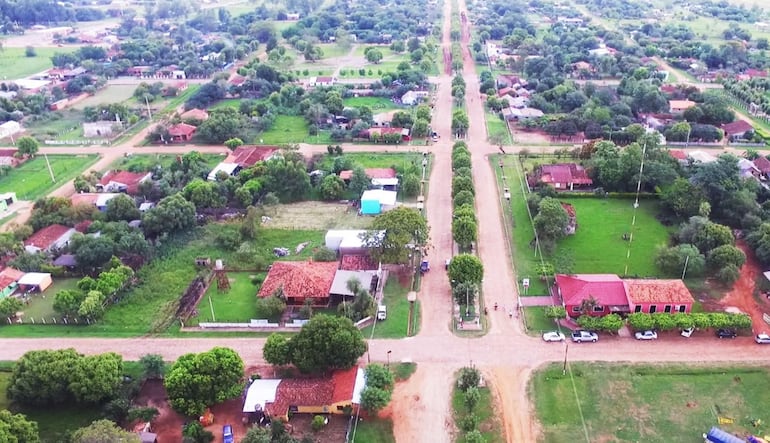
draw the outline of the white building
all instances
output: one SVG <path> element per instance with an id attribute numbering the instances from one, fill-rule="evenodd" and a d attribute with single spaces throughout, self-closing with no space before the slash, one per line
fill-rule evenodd
<path id="1" fill-rule="evenodd" d="M 8 121 L 0 125 L 0 139 L 12 136 L 22 131 L 22 127 L 18 122 L 14 121 Z"/>

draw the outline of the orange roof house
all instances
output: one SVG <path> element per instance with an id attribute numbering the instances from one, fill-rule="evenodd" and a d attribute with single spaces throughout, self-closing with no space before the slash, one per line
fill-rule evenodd
<path id="1" fill-rule="evenodd" d="M 669 112 L 673 114 L 677 114 L 682 113 L 686 110 L 697 105 L 698 104 L 694 102 L 689 100 L 669 100 Z"/>
<path id="2" fill-rule="evenodd" d="M 58 224 L 53 224 L 37 231 L 24 242 L 25 250 L 30 253 L 36 253 L 42 251 L 50 251 L 56 248 L 61 248 L 67 245 L 69 240 L 76 231 L 70 227 Z"/>
<path id="3" fill-rule="evenodd" d="M 124 192 L 130 195 L 134 195 L 138 194 L 139 184 L 152 178 L 152 173 L 148 172 L 142 172 L 138 173 L 127 171 L 117 171 L 113 170 L 108 172 L 101 178 L 100 183 L 96 185 L 97 190 L 104 192 Z"/>
<path id="4" fill-rule="evenodd" d="M 260 298 L 271 296 L 280 288 L 286 299 L 286 303 L 290 305 L 303 305 L 306 300 L 311 300 L 314 306 L 325 306 L 329 305 L 330 292 L 338 266 L 338 262 L 288 261 L 278 261 L 271 266 L 258 294 Z"/>
<path id="5" fill-rule="evenodd" d="M 168 128 L 168 133 L 171 138 L 170 142 L 186 142 L 191 140 L 197 128 L 195 126 L 184 123 L 179 123 Z"/>
<path id="6" fill-rule="evenodd" d="M 638 312 L 653 313 L 658 312 L 673 313 L 677 312 L 682 313 L 690 313 L 694 299 L 682 280 L 638 279 L 626 279 L 624 282 L 631 312 Z"/>
<path id="7" fill-rule="evenodd" d="M 542 165 L 535 173 L 535 183 L 531 184 L 541 183 L 553 186 L 557 190 L 574 190 L 574 187 L 587 186 L 592 185 L 592 181 L 588 176 L 584 168 L 576 163 L 571 163 L 562 164 Z"/>
<path id="8" fill-rule="evenodd" d="M 266 161 L 280 154 L 279 147 L 275 146 L 239 146 L 230 155 L 226 161 L 232 163 L 236 163 L 242 168 L 247 168 L 252 166 L 261 161 Z"/>

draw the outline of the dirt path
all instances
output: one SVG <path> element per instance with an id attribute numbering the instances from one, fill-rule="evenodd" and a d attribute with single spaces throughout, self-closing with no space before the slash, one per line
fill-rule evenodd
<path id="1" fill-rule="evenodd" d="M 534 442 L 533 437 L 539 435 L 539 430 L 528 400 L 527 396 L 510 395 L 509 392 L 526 392 L 528 383 L 532 372 L 531 368 L 520 366 L 496 366 L 485 372 L 490 381 L 493 394 L 496 402 L 503 411 L 521 411 L 522 413 L 514 415 L 501 414 L 502 423 L 504 434 L 508 442 Z"/>
<path id="2" fill-rule="evenodd" d="M 740 276 L 738 280 L 731 291 L 721 300 L 721 304 L 726 308 L 733 307 L 737 308 L 742 312 L 749 314 L 752 319 L 752 326 L 754 333 L 765 332 L 770 330 L 770 326 L 763 320 L 763 310 L 754 297 L 757 277 L 762 273 L 761 268 L 753 253 L 744 240 L 738 240 L 737 245 L 746 255 L 746 262 L 740 271 Z"/>

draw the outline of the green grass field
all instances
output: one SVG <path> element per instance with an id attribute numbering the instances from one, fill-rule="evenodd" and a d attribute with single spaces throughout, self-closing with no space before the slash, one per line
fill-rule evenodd
<path id="1" fill-rule="evenodd" d="M 36 294 L 30 299 L 30 304 L 25 306 L 23 310 L 25 323 L 33 318 L 36 323 L 41 323 L 41 318 L 46 318 L 46 322 L 51 323 L 50 317 L 60 317 L 53 309 L 53 303 L 56 295 L 59 291 L 76 289 L 79 279 L 75 278 L 64 278 L 62 279 L 54 279 L 53 285 L 46 290 L 43 294 Z"/>
<path id="2" fill-rule="evenodd" d="M 198 306 L 199 315 L 189 323 L 206 322 L 242 322 L 247 323 L 251 319 L 261 318 L 258 313 L 256 307 L 257 296 L 260 286 L 252 284 L 251 280 L 253 276 L 259 275 L 264 279 L 265 273 L 232 272 L 227 274 L 230 281 L 231 289 L 219 292 L 215 278 Z M 212 319 L 212 307 L 214 316 Z"/>
<path id="3" fill-rule="evenodd" d="M 177 161 L 178 156 L 171 154 L 135 154 L 128 157 L 123 157 L 117 160 L 110 165 L 110 169 L 135 170 L 150 171 L 156 166 L 160 166 L 164 169 L 168 169 L 171 165 Z M 207 165 L 212 168 L 217 164 L 224 160 L 225 156 L 216 154 L 201 154 Z"/>
<path id="4" fill-rule="evenodd" d="M 11 170 L 6 176 L 0 177 L 0 193 L 9 192 L 15 192 L 19 200 L 34 200 L 45 195 L 81 173 L 97 160 L 97 155 L 49 155 L 48 157 L 56 182 L 52 182 L 44 156 L 38 156 Z"/>
<path id="5" fill-rule="evenodd" d="M 485 114 L 485 119 L 487 127 L 487 135 L 489 140 L 496 140 L 498 137 L 502 142 L 504 146 L 508 146 L 512 144 L 512 140 L 506 124 L 498 114 L 487 111 Z"/>
<path id="6" fill-rule="evenodd" d="M 344 153 L 343 155 L 354 163 L 358 163 L 365 168 L 387 168 L 392 167 L 398 172 L 403 172 L 409 163 L 414 163 L 421 166 L 422 154 L 414 152 L 394 153 L 373 153 L 356 152 L 354 153 Z M 320 169 L 331 170 L 336 157 L 326 154 L 315 166 Z"/>
<path id="7" fill-rule="evenodd" d="M 93 95 L 79 102 L 72 106 L 73 109 L 81 110 L 90 106 L 97 106 L 104 103 L 110 104 L 123 102 L 131 98 L 136 88 L 136 85 L 111 85 L 99 90 Z"/>
<path id="8" fill-rule="evenodd" d="M 209 110 L 214 110 L 226 108 L 230 107 L 233 108 L 238 109 L 242 100 L 238 98 L 233 98 L 231 99 L 224 99 L 219 101 L 214 105 L 209 107 Z"/>
<path id="9" fill-rule="evenodd" d="M 0 78 L 9 80 L 18 79 L 47 70 L 53 67 L 51 57 L 56 53 L 68 53 L 73 52 L 78 48 L 70 47 L 35 47 L 36 57 L 26 57 L 25 53 L 26 49 L 19 47 L 4 47 L 0 53 Z"/>
<path id="10" fill-rule="evenodd" d="M 369 418 L 358 422 L 355 427 L 355 432 L 351 434 L 352 438 L 351 443 L 395 443 L 395 438 L 393 434 L 393 424 L 391 420 L 387 419 L 381 419 L 377 418 L 373 419 Z"/>
<path id="11" fill-rule="evenodd" d="M 350 97 L 343 100 L 343 102 L 345 107 L 358 107 L 367 106 L 371 108 L 374 113 L 387 111 L 394 109 L 399 109 L 400 107 L 393 103 L 389 98 L 383 97 Z"/>
<path id="12" fill-rule="evenodd" d="M 717 424 L 718 416 L 734 419 L 734 424 L 718 425 L 728 431 L 742 435 L 749 433 L 760 436 L 770 435 L 770 412 L 767 407 L 766 391 L 762 388 L 770 383 L 770 372 L 765 368 L 666 366 L 634 366 L 614 364 L 571 364 L 575 392 L 569 376 L 562 376 L 562 364 L 553 364 L 535 373 L 528 388 L 544 435 L 543 442 L 552 443 L 572 442 L 578 440 L 625 442 L 668 443 L 689 443 L 703 440 L 699 436 Z M 588 435 L 584 438 L 584 432 L 576 401 L 576 395 L 580 402 Z M 754 428 L 750 421 L 760 419 L 762 424 Z"/>
<path id="13" fill-rule="evenodd" d="M 478 429 L 480 430 L 486 442 L 500 442 L 504 440 L 500 422 L 494 409 L 494 400 L 491 392 L 488 386 L 478 388 L 480 394 L 480 399 L 474 413 L 478 418 L 479 422 Z M 459 426 L 459 422 L 461 418 L 468 414 L 464 401 L 464 393 L 455 385 L 452 395 L 452 405 L 455 419 L 455 423 Z M 460 430 L 454 442 L 461 443 L 467 442 L 462 431 Z"/>
<path id="14" fill-rule="evenodd" d="M 81 112 L 73 110 L 66 110 L 62 111 L 57 111 L 48 115 L 47 118 L 35 121 L 30 121 L 27 125 L 28 136 L 29 135 L 39 140 L 54 139 L 65 139 L 69 137 L 82 137 L 82 128 L 83 118 Z"/>
<path id="15" fill-rule="evenodd" d="M 384 321 L 379 321 L 374 325 L 362 329 L 362 335 L 367 338 L 372 337 L 372 328 L 374 328 L 374 338 L 406 338 L 409 318 L 409 303 L 406 296 L 408 292 L 408 288 L 400 285 L 397 276 L 394 275 L 389 278 L 384 290 L 383 304 L 387 306 L 387 319 Z"/>
<path id="16" fill-rule="evenodd" d="M 308 125 L 305 119 L 300 116 L 292 116 L 278 115 L 273 125 L 270 130 L 257 135 L 256 140 L 261 144 L 281 144 L 298 143 L 303 142 L 309 137 L 308 132 Z"/>
<path id="17" fill-rule="evenodd" d="M 533 306 L 531 307 L 524 307 L 523 311 L 525 318 L 527 330 L 531 335 L 541 335 L 543 332 L 557 329 L 555 322 L 545 316 L 545 307 L 541 306 Z"/>

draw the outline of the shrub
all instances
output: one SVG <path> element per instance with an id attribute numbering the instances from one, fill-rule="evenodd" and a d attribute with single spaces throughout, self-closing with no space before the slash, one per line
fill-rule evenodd
<path id="1" fill-rule="evenodd" d="M 545 317 L 552 319 L 563 319 L 567 317 L 566 309 L 562 306 L 547 306 L 545 309 Z"/>
<path id="2" fill-rule="evenodd" d="M 465 392 L 469 389 L 473 387 L 478 387 L 481 379 L 480 374 L 477 368 L 471 367 L 465 367 L 461 369 L 460 375 L 458 381 L 458 387 L 461 391 Z"/>
<path id="3" fill-rule="evenodd" d="M 313 252 L 313 261 L 324 262 L 331 262 L 337 260 L 337 256 L 336 252 L 326 247 L 322 247 Z"/>
<path id="4" fill-rule="evenodd" d="M 464 431 L 469 432 L 475 430 L 479 424 L 479 417 L 474 414 L 468 414 L 460 419 L 459 427 Z"/>
<path id="5" fill-rule="evenodd" d="M 257 312 L 260 317 L 264 317 L 270 319 L 278 318 L 286 308 L 286 303 L 280 298 L 276 296 L 270 296 L 257 300 Z"/>
<path id="6" fill-rule="evenodd" d="M 313 431 L 318 432 L 325 426 L 326 422 L 326 418 L 320 415 L 317 415 L 313 417 L 311 424 Z"/>

